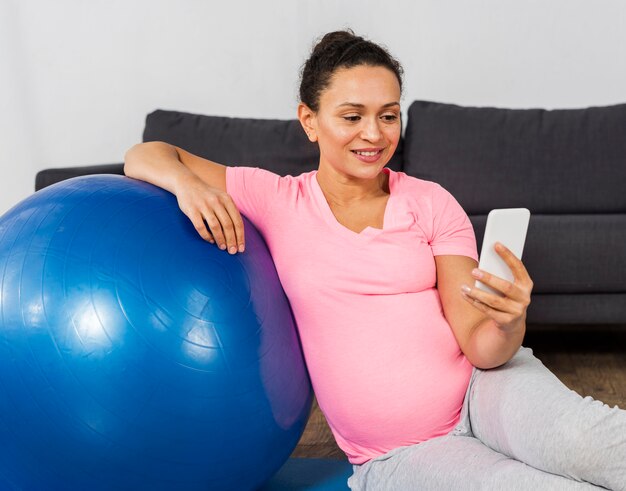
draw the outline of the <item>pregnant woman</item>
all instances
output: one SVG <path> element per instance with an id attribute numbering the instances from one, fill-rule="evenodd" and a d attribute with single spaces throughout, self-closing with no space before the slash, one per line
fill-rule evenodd
<path id="1" fill-rule="evenodd" d="M 315 394 L 336 440 L 355 468 L 348 484 L 354 490 L 560 490 L 607 489 L 626 490 L 626 412 L 568 390 L 522 343 L 533 282 L 522 262 L 503 246 L 496 249 L 515 275 L 512 283 L 478 270 L 475 238 L 469 218 L 455 199 L 440 185 L 385 168 L 397 146 L 401 135 L 402 68 L 386 49 L 349 31 L 328 32 L 317 44 L 302 69 L 298 117 L 309 139 L 319 145 L 320 161 L 317 170 L 285 178 L 260 168 L 226 166 L 192 155 L 184 149 L 160 142 L 137 144 L 126 153 L 125 174 L 153 183 L 176 194 L 179 205 L 203 238 L 232 254 L 246 250 L 241 211 L 254 223 L 266 240 L 295 317 Z M 503 293 L 502 297 L 473 288 L 476 279 Z"/>

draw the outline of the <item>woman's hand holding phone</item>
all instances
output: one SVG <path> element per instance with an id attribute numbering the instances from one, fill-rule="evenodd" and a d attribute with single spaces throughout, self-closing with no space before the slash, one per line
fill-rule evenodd
<path id="1" fill-rule="evenodd" d="M 472 271 L 472 276 L 498 293 L 491 293 L 476 287 L 464 289 L 462 293 L 466 301 L 489 317 L 504 331 L 513 331 L 525 324 L 527 307 L 530 303 L 533 283 L 523 263 L 506 247 L 498 242 L 494 247 L 495 251 L 505 262 L 513 274 L 513 282 L 503 279 L 477 268 Z"/>
<path id="2" fill-rule="evenodd" d="M 473 270 L 472 275 L 477 280 L 473 289 L 465 285 L 462 292 L 466 301 L 495 321 L 502 330 L 509 331 L 514 330 L 525 323 L 527 307 L 530 303 L 533 283 L 521 259 L 525 239 L 530 216 L 528 209 L 508 209 L 492 210 L 489 214 L 482 247 L 479 267 Z"/>

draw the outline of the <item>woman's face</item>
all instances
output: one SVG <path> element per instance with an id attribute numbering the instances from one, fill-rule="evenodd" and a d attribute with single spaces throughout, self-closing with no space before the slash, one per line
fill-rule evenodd
<path id="1" fill-rule="evenodd" d="M 317 140 L 320 148 L 320 168 L 325 166 L 348 179 L 374 179 L 391 158 L 398 144 L 401 133 L 400 85 L 394 73 L 385 67 L 360 65 L 355 67 L 338 69 L 334 74 L 330 84 L 320 97 L 318 113 L 311 113 L 310 123 L 311 135 Z"/>

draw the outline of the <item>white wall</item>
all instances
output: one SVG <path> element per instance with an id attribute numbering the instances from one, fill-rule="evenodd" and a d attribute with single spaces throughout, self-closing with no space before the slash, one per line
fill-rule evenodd
<path id="1" fill-rule="evenodd" d="M 0 0 L 0 214 L 32 192 L 35 173 L 43 168 L 121 162 L 127 148 L 140 141 L 145 115 L 158 107 L 215 115 L 278 118 L 295 118 L 298 72 L 316 37 L 330 30 L 346 27 L 387 46 L 402 62 L 406 70 L 405 110 L 413 99 L 506 107 L 579 107 L 626 102 L 626 2 L 622 0 L 273 0 L 259 1 L 161 0 Z"/>

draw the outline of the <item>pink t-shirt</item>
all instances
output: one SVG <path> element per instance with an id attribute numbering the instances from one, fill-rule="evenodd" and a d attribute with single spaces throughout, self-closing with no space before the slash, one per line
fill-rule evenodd
<path id="1" fill-rule="evenodd" d="M 412 445 L 448 433 L 458 422 L 472 366 L 463 354 L 444 315 L 436 285 L 435 255 L 463 255 L 477 259 L 475 236 L 469 219 L 456 200 L 440 185 L 385 168 L 389 176 L 390 195 L 385 212 L 383 229 L 367 228 L 360 233 L 353 232 L 339 223 L 333 215 L 316 178 L 317 171 L 283 177 L 262 169 L 249 167 L 228 167 L 226 173 L 227 190 L 240 211 L 253 222 L 265 239 L 294 314 L 308 370 L 317 399 L 338 444 L 352 464 L 361 464 L 396 447 Z"/>

